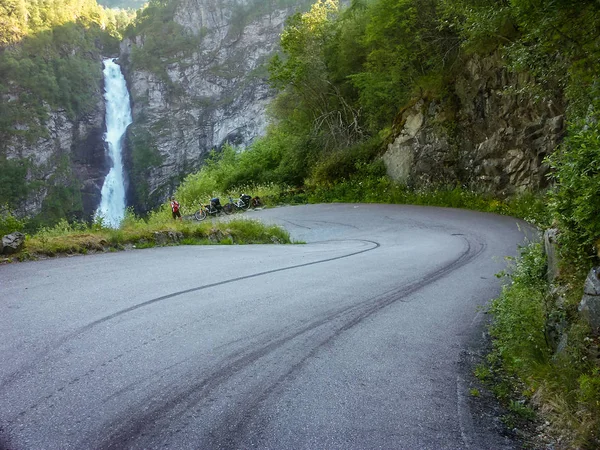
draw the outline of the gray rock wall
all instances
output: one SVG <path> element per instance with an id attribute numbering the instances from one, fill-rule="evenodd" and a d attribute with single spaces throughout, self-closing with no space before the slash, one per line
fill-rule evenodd
<path id="1" fill-rule="evenodd" d="M 148 133 L 162 163 L 147 169 L 143 179 L 135 179 L 129 193 L 130 199 L 140 209 L 151 207 L 168 195 L 185 175 L 197 170 L 211 149 L 219 148 L 228 143 L 243 147 L 265 132 L 267 123 L 266 108 L 274 94 L 267 85 L 266 63 L 277 48 L 285 20 L 296 8 L 272 9 L 268 12 L 239 15 L 252 4 L 248 1 L 224 0 L 180 0 L 173 19 L 193 36 L 201 36 L 200 44 L 192 53 L 166 66 L 166 75 L 136 69 L 131 63 L 131 53 L 144 44 L 144 35 L 123 41 L 121 48 L 121 60 L 124 64 L 133 104 L 134 131 Z M 147 195 L 153 200 L 142 208 L 140 195 L 135 193 L 135 184 L 147 183 Z M 135 157 L 130 157 L 130 172 L 136 172 Z"/>
<path id="2" fill-rule="evenodd" d="M 394 141 L 390 143 L 384 158 L 390 176 L 401 182 L 418 186 L 442 183 L 462 184 L 475 189 L 505 195 L 546 186 L 547 169 L 542 160 L 554 150 L 564 136 L 563 101 L 559 94 L 556 99 L 542 101 L 521 93 L 522 88 L 531 81 L 525 76 L 507 72 L 497 54 L 485 58 L 474 56 L 469 60 L 453 85 L 454 92 L 448 99 L 441 101 L 420 101 L 403 113 L 402 127 Z"/>
<path id="3" fill-rule="evenodd" d="M 77 119 L 70 118 L 64 110 L 54 110 L 46 104 L 42 105 L 48 112 L 48 118 L 42 125 L 47 131 L 47 135 L 32 142 L 28 139 L 15 135 L 0 145 L 0 150 L 8 161 L 25 161 L 28 168 L 26 178 L 28 186 L 26 198 L 17 208 L 15 212 L 20 217 L 33 217 L 40 213 L 49 193 L 55 188 L 61 188 L 68 185 L 73 187 L 80 194 L 81 208 L 79 212 L 82 219 L 89 218 L 99 203 L 102 184 L 108 169 L 102 138 L 104 131 L 104 121 L 105 109 L 102 94 L 102 86 L 92 87 L 97 101 L 95 107 L 86 115 Z"/>

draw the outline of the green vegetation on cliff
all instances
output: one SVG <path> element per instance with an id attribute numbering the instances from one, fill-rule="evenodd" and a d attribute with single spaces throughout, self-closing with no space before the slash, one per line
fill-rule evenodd
<path id="1" fill-rule="evenodd" d="M 0 155 L 0 199 L 4 204 L 9 205 L 9 200 L 11 205 L 17 204 L 25 199 L 28 191 L 28 184 L 26 180 L 27 172 L 29 163 L 25 160 L 8 160 Z"/>
<path id="2" fill-rule="evenodd" d="M 63 109 L 71 119 L 85 114 L 94 104 L 94 93 L 99 90 L 102 77 L 101 54 L 114 54 L 118 49 L 119 35 L 118 28 L 126 23 L 127 16 L 104 10 L 93 0 L 84 1 L 64 0 L 42 3 L 23 0 L 14 0 L 12 9 L 11 2 L 0 7 L 0 23 L 10 24 L 9 28 L 0 28 L 0 94 L 3 98 L 0 114 L 0 135 L 6 139 L 13 135 L 25 135 L 35 139 L 46 132 L 45 122 L 49 109 Z"/>
<path id="3" fill-rule="evenodd" d="M 169 82 L 170 78 L 166 74 L 167 65 L 182 59 L 198 48 L 202 38 L 202 33 L 195 35 L 181 26 L 173 20 L 174 14 L 178 6 L 178 1 L 162 0 L 151 0 L 145 8 L 137 11 L 136 16 L 125 32 L 126 37 L 141 36 L 143 40 L 143 45 L 133 47 L 131 55 L 131 63 L 133 68 L 139 70 L 149 70 L 162 76 L 165 82 Z"/>
<path id="4" fill-rule="evenodd" d="M 126 164 L 130 167 L 129 174 L 130 196 L 133 200 L 134 207 L 142 211 L 148 211 L 150 204 L 160 203 L 160 199 L 152 199 L 149 191 L 148 180 L 152 168 L 157 167 L 164 161 L 156 146 L 152 134 L 138 122 L 130 127 L 127 134 L 131 160 Z"/>
<path id="5" fill-rule="evenodd" d="M 150 0 L 144 8 L 137 11 L 136 16 L 125 32 L 126 37 L 133 39 L 138 38 L 141 43 L 132 47 L 131 56 L 131 67 L 138 70 L 147 70 L 159 75 L 175 94 L 179 93 L 178 86 L 167 76 L 166 69 L 169 64 L 180 62 L 193 53 L 200 50 L 202 41 L 208 31 L 206 29 L 194 30 L 187 29 L 174 20 L 175 13 L 182 8 L 181 0 Z M 310 4 L 310 0 L 297 1 L 293 0 L 255 0 L 248 2 L 233 2 L 224 0 L 209 6 L 220 10 L 221 14 L 230 15 L 229 20 L 230 27 L 228 31 L 230 35 L 235 36 L 242 32 L 245 26 L 254 20 L 282 8 L 302 8 Z M 237 65 L 234 61 L 230 67 L 225 68 L 221 75 L 225 76 L 235 71 Z M 242 76 L 240 72 L 235 76 Z"/>

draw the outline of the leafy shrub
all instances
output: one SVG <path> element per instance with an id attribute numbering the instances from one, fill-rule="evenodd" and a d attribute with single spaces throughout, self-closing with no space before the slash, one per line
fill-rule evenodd
<path id="1" fill-rule="evenodd" d="M 220 151 L 213 151 L 200 171 L 187 176 L 179 187 L 176 194 L 183 204 L 189 204 L 197 205 L 201 202 L 206 203 L 209 198 L 216 196 L 227 198 L 230 194 L 235 198 L 244 192 L 263 197 L 274 194 L 278 191 L 277 185 L 294 185 L 302 183 L 308 169 L 304 157 L 304 152 L 294 150 L 302 147 L 303 143 L 279 128 L 271 128 L 265 137 L 259 139 L 248 148 L 242 151 L 228 145 L 224 146 Z"/>
<path id="2" fill-rule="evenodd" d="M 591 407 L 587 413 L 588 415 L 587 420 L 600 417 L 600 367 L 595 367 L 588 373 L 581 375 L 578 379 L 579 388 L 578 393 L 578 402 L 582 404 L 590 405 Z M 600 430 L 590 430 L 591 433 L 596 433 L 596 439 L 600 439 Z"/>
<path id="3" fill-rule="evenodd" d="M 491 311 L 494 316 L 494 323 L 491 329 L 491 333 L 494 338 L 494 347 L 510 371 L 517 371 L 526 375 L 535 372 L 535 366 L 547 362 L 550 354 L 550 350 L 545 340 L 545 285 L 546 263 L 545 257 L 541 243 L 533 243 L 521 250 L 521 258 L 517 260 L 511 275 L 512 279 L 512 284 L 503 288 L 501 296 L 492 303 Z"/>
<path id="4" fill-rule="evenodd" d="M 376 156 L 380 153 L 382 143 L 379 138 L 373 138 L 358 144 L 350 148 L 332 152 L 321 157 L 319 161 L 312 166 L 310 177 L 307 183 L 310 185 L 329 185 L 337 181 L 346 179 L 358 173 L 370 176 L 380 177 L 385 175 L 385 168 L 381 159 L 374 163 L 373 162 Z"/>
<path id="5" fill-rule="evenodd" d="M 4 206 L 0 206 L 0 238 L 15 231 L 22 231 L 24 227 L 24 222 L 18 219 L 14 216 L 6 205 Z"/>
<path id="6" fill-rule="evenodd" d="M 558 223 L 561 233 L 559 238 L 564 255 L 571 260 L 584 260 L 594 256 L 594 245 L 600 236 L 600 221 L 598 217 L 600 209 L 600 123 L 594 118 L 584 122 L 580 122 L 575 126 L 560 149 L 548 159 L 554 171 L 553 176 L 557 186 L 551 193 L 550 209 Z M 583 262 L 583 270 L 587 271 L 590 263 Z"/>

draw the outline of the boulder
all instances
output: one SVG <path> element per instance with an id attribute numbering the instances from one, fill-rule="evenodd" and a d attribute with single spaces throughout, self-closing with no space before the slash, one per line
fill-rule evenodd
<path id="1" fill-rule="evenodd" d="M 566 297 L 567 290 L 565 286 L 561 285 L 552 285 L 550 291 L 550 295 L 548 299 L 550 309 L 559 313 L 548 315 L 545 326 L 545 330 L 546 340 L 553 350 L 558 354 L 564 350 L 565 339 L 567 334 L 566 332 L 569 326 L 566 317 L 567 300 Z"/>
<path id="2" fill-rule="evenodd" d="M 600 267 L 594 267 L 589 273 L 584 286 L 584 294 L 578 308 L 580 313 L 587 321 L 592 329 L 592 332 L 596 335 L 600 335 Z"/>
<path id="3" fill-rule="evenodd" d="M 25 240 L 25 234 L 18 232 L 14 232 L 4 236 L 1 241 L 2 241 L 0 248 L 2 254 L 12 254 L 16 253 L 21 250 L 24 244 Z"/>
<path id="4" fill-rule="evenodd" d="M 591 269 L 585 282 L 584 287 L 584 294 L 595 296 L 600 296 L 600 267 L 596 267 Z"/>
<path id="5" fill-rule="evenodd" d="M 207 237 L 209 241 L 213 244 L 217 244 L 222 240 L 223 240 L 225 236 L 221 231 L 217 229 L 213 229 L 208 235 Z"/>
<path id="6" fill-rule="evenodd" d="M 167 244 L 167 237 L 165 233 L 161 232 L 154 232 L 154 236 L 155 244 L 158 246 L 163 246 Z"/>

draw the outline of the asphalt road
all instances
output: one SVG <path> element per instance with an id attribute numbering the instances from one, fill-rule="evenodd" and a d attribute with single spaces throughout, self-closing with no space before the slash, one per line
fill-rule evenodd
<path id="1" fill-rule="evenodd" d="M 469 372 L 461 362 L 465 352 L 480 340 L 483 316 L 478 307 L 497 295 L 501 286 L 494 274 L 505 268 L 504 255 L 514 255 L 524 236 L 522 223 L 507 217 L 458 210 L 391 205 L 311 205 L 248 212 L 247 216 L 284 225 L 302 245 L 167 247 L 0 266 L 0 447 L 11 449 L 119 449 L 124 448 L 221 449 L 508 449 L 516 446 L 482 421 L 468 397 Z"/>

